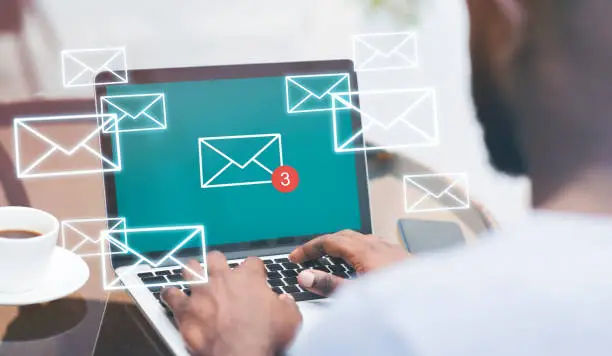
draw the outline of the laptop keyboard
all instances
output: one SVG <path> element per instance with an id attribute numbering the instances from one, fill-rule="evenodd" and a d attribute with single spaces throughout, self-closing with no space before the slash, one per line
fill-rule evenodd
<path id="1" fill-rule="evenodd" d="M 263 259 L 267 273 L 267 282 L 274 292 L 278 294 L 289 294 L 297 301 L 304 301 L 322 299 L 323 297 L 307 291 L 298 285 L 297 276 L 302 270 L 309 269 L 315 269 L 326 272 L 345 279 L 353 279 L 356 275 L 355 270 L 349 265 L 341 259 L 332 257 L 324 257 L 300 264 L 291 263 L 287 258 Z M 179 288 L 188 295 L 191 293 L 190 286 L 179 283 L 183 281 L 182 273 L 182 269 L 169 269 L 157 270 L 153 272 L 138 273 L 138 277 L 146 284 L 175 283 L 177 288 Z M 157 300 L 160 301 L 160 294 L 163 287 L 155 286 L 149 288 Z M 236 263 L 229 263 L 229 268 L 234 268 L 239 265 Z"/>

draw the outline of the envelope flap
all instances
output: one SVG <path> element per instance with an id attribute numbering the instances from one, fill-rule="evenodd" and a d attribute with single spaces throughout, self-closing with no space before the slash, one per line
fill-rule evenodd
<path id="1" fill-rule="evenodd" d="M 439 175 L 427 175 L 405 176 L 404 179 L 411 185 L 421 190 L 426 194 L 434 196 L 435 198 L 439 198 L 445 194 L 456 189 L 459 189 L 464 180 L 464 176 L 459 174 L 451 175 L 453 174 L 446 174 L 444 178 Z"/>
<path id="2" fill-rule="evenodd" d="M 409 46 L 414 40 L 414 34 L 410 33 L 393 33 L 389 34 L 377 34 L 360 36 L 356 38 L 356 42 L 357 42 L 382 55 L 388 56 L 400 52 L 405 46 Z"/>
<path id="3" fill-rule="evenodd" d="M 320 75 L 304 76 L 292 77 L 291 80 L 298 86 L 320 99 L 330 93 L 337 89 L 337 91 L 343 92 L 347 91 L 348 87 L 343 85 L 339 88 L 343 83 L 348 83 L 348 74 L 336 74 L 332 75 Z"/>
<path id="4" fill-rule="evenodd" d="M 158 104 L 161 104 L 163 98 L 162 94 L 143 94 L 141 95 L 136 95 L 114 96 L 103 97 L 103 101 L 107 107 L 105 111 L 112 112 L 116 112 L 118 111 L 127 115 L 133 119 L 139 118 L 142 114 L 151 110 Z"/>
<path id="5" fill-rule="evenodd" d="M 68 119 L 61 117 L 57 120 L 28 120 L 18 122 L 17 127 L 21 134 L 25 131 L 54 147 L 56 147 L 65 153 L 70 154 L 77 150 L 86 143 L 97 137 L 102 128 L 101 121 L 108 123 L 116 119 L 116 115 L 104 115 L 99 118 L 94 115 L 85 117 L 74 117 Z M 69 130 L 65 128 L 69 126 Z M 65 125 L 63 128 L 61 124 Z"/>
<path id="6" fill-rule="evenodd" d="M 101 232 L 107 229 L 111 231 L 117 230 L 125 228 L 125 220 L 120 218 L 115 218 L 111 219 L 94 219 L 72 220 L 62 221 L 62 228 L 64 234 L 68 232 L 76 234 L 82 238 L 94 243 L 99 242 Z M 123 238 L 119 239 L 123 241 Z"/>
<path id="7" fill-rule="evenodd" d="M 122 50 L 118 49 L 102 49 L 98 50 L 82 50 L 68 51 L 64 52 L 64 59 L 78 63 L 82 68 L 92 72 L 98 72 L 107 69 L 112 70 L 123 69 Z"/>
<path id="8" fill-rule="evenodd" d="M 104 232 L 110 242 L 120 248 L 124 248 L 132 255 L 147 262 L 154 267 L 159 266 L 167 262 L 170 257 L 178 257 L 183 250 L 187 249 L 198 248 L 203 249 L 203 227 L 168 227 L 166 228 L 154 228 L 132 229 L 109 231 Z M 127 246 L 118 239 L 124 234 L 128 242 Z M 161 255 L 154 251 L 169 251 Z"/>
<path id="9" fill-rule="evenodd" d="M 207 144 L 213 147 L 219 152 L 223 153 L 227 157 L 241 166 L 245 165 L 254 158 L 260 155 L 268 147 L 280 137 L 273 135 L 252 135 L 254 136 L 235 137 L 203 139 Z"/>

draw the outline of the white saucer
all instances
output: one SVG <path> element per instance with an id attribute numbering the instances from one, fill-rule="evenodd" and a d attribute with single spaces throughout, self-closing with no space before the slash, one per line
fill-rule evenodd
<path id="1" fill-rule="evenodd" d="M 82 258 L 71 252 L 60 247 L 56 247 L 53 253 L 46 277 L 36 289 L 18 293 L 6 293 L 0 292 L 0 305 L 26 305 L 43 303 L 59 299 L 71 294 L 81 288 L 89 278 L 89 268 Z"/>

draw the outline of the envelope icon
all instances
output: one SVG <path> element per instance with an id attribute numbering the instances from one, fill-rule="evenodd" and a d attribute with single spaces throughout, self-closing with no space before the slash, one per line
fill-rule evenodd
<path id="1" fill-rule="evenodd" d="M 448 173 L 446 174 L 432 174 L 404 175 L 404 182 L 405 210 L 408 213 L 440 211 L 466 209 L 470 208 L 470 202 L 468 181 L 467 174 L 463 173 Z"/>
<path id="2" fill-rule="evenodd" d="M 343 95 L 334 95 L 333 107 L 339 106 L 342 110 L 348 108 L 354 113 L 360 115 L 363 127 L 355 132 L 352 128 L 353 116 L 345 112 L 334 110 L 333 115 L 334 142 L 336 152 L 350 152 L 389 149 L 397 148 L 435 146 L 439 144 L 439 133 L 436 94 L 434 88 L 425 88 L 421 89 L 402 89 L 356 92 L 349 94 L 360 99 L 348 102 Z M 360 103 L 359 107 L 355 105 L 356 101 Z M 385 142 L 379 140 L 384 136 Z"/>
<path id="3" fill-rule="evenodd" d="M 112 152 L 103 152 L 100 145 L 100 139 L 103 134 L 103 127 L 113 125 L 117 118 L 115 114 L 97 115 L 93 113 L 84 115 L 62 116 L 27 118 L 15 118 L 14 123 L 14 140 L 16 159 L 16 170 L 19 178 L 49 177 L 75 175 L 94 174 L 121 171 L 121 166 L 119 138 L 117 133 L 112 134 Z"/>
<path id="4" fill-rule="evenodd" d="M 353 49 L 354 55 L 355 71 L 373 71 L 384 70 L 407 69 L 415 68 L 419 66 L 417 35 L 412 32 L 393 32 L 388 33 L 361 34 L 353 37 Z"/>
<path id="5" fill-rule="evenodd" d="M 167 128 L 166 117 L 166 108 L 165 95 L 161 93 L 153 94 L 139 94 L 127 95 L 101 96 L 101 110 L 102 114 L 109 113 L 113 113 L 117 115 L 117 119 L 115 125 L 103 128 L 105 133 L 120 132 L 134 132 L 141 131 L 162 130 Z"/>
<path id="6" fill-rule="evenodd" d="M 132 274 L 144 269 L 170 266 L 189 270 L 195 276 L 194 280 L 176 282 L 166 278 L 162 281 L 146 285 L 146 287 L 155 286 L 166 286 L 182 284 L 199 284 L 208 282 L 207 270 L 205 267 L 203 275 L 187 267 L 184 261 L 191 259 L 199 259 L 206 267 L 206 247 L 203 226 L 177 226 L 175 227 L 162 227 L 106 230 L 101 233 L 100 246 L 102 253 L 101 263 L 102 261 L 103 286 L 105 290 L 121 290 L 133 287 L 145 287 L 144 284 L 129 286 L 122 283 L 121 278 L 107 271 L 107 256 L 112 248 L 128 251 L 124 255 L 132 257 L 133 262 L 122 268 L 120 274 Z M 124 235 L 129 242 L 129 246 L 119 238 Z M 158 251 L 164 251 L 161 255 Z"/>
<path id="7" fill-rule="evenodd" d="M 103 49 L 91 49 L 65 50 L 61 52 L 63 85 L 66 87 L 71 87 L 92 86 L 128 83 L 127 64 L 126 53 L 125 48 L 107 48 Z M 95 81 L 96 75 L 101 72 L 109 72 L 108 79 L 97 83 Z"/>
<path id="8" fill-rule="evenodd" d="M 281 134 L 271 134 L 213 137 L 203 137 L 198 139 L 200 167 L 200 182 L 202 188 L 213 188 L 252 185 L 272 184 L 271 178 L 273 171 L 278 167 L 283 165 L 283 154 Z"/>
<path id="9" fill-rule="evenodd" d="M 346 94 L 351 92 L 350 74 L 346 73 L 340 73 L 338 74 L 326 74 L 308 75 L 288 76 L 285 81 L 286 89 L 287 111 L 291 114 L 296 113 L 332 111 L 332 95 L 336 93 L 343 96 L 348 103 L 352 99 Z"/>
<path id="10" fill-rule="evenodd" d="M 107 230 L 111 231 L 122 230 L 126 229 L 126 223 L 125 218 L 100 218 L 98 219 L 79 219 L 65 220 L 61 222 L 61 235 L 62 247 L 73 252 L 82 257 L 97 256 L 101 254 L 99 241 L 101 237 L 101 232 Z M 107 252 L 111 255 L 124 254 L 128 251 L 124 249 L 113 249 Z M 127 245 L 127 239 L 125 233 L 120 238 L 121 242 Z"/>

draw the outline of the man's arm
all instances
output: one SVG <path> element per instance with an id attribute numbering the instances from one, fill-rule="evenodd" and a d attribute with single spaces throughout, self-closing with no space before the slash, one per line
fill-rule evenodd
<path id="1" fill-rule="evenodd" d="M 385 311 L 390 309 L 384 308 L 381 301 L 368 296 L 366 290 L 370 283 L 375 283 L 374 280 L 364 280 L 342 288 L 333 304 L 324 310 L 321 317 L 313 327 L 299 333 L 294 342 L 288 351 L 288 356 L 304 356 L 315 355 L 319 356 L 356 355 L 399 355 L 408 356 L 412 354 L 407 349 L 408 345 L 400 336 L 399 332 L 390 325 Z"/>

